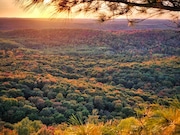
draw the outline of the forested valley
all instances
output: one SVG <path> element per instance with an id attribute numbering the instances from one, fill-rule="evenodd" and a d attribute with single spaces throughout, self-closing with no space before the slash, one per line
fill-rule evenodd
<path id="1" fill-rule="evenodd" d="M 0 30 L 0 135 L 88 135 L 155 135 L 176 135 L 180 134 L 180 35 L 179 31 L 169 29 L 163 30 L 158 29 L 146 30 L 120 30 L 116 31 L 88 29 L 62 29 L 26 29 Z"/>

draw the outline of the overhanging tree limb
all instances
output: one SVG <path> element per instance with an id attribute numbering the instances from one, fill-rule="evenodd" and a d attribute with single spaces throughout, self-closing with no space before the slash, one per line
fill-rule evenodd
<path id="1" fill-rule="evenodd" d="M 140 14 L 141 13 L 151 16 L 152 16 L 152 13 L 148 13 L 147 10 L 150 9 L 157 15 L 158 14 L 160 15 L 166 13 L 172 12 L 176 12 L 176 19 L 178 15 L 179 17 L 180 9 L 180 0 L 48 0 L 50 1 L 44 0 L 15 0 L 26 8 L 34 7 L 36 5 L 50 6 L 54 8 L 55 13 L 65 12 L 72 13 L 92 13 L 99 14 L 99 16 L 102 20 L 102 21 L 106 20 L 123 15 L 128 15 L 128 16 L 136 13 Z"/>
<path id="2" fill-rule="evenodd" d="M 143 7 L 148 8 L 155 8 L 167 10 L 174 11 L 180 11 L 180 0 L 176 0 L 178 4 L 179 5 L 169 6 L 162 3 L 164 2 L 168 2 L 166 1 L 161 0 L 163 1 L 160 0 L 160 1 L 157 0 L 157 2 L 153 2 L 151 3 L 147 1 L 146 3 L 138 3 L 132 2 L 125 0 L 103 0 L 105 1 L 112 2 L 123 3 L 128 5 L 131 6 Z"/>

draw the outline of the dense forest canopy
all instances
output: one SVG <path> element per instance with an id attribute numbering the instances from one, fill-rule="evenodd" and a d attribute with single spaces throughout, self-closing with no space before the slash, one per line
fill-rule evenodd
<path id="1" fill-rule="evenodd" d="M 178 29 L 171 29 L 161 25 L 157 27 L 149 23 L 133 28 L 126 27 L 122 21 L 109 22 L 108 25 L 103 23 L 102 29 L 94 23 L 85 20 L 86 26 L 82 23 L 74 23 L 68 24 L 66 28 L 58 27 L 47 27 L 50 23 L 46 22 L 48 25 L 44 25 L 45 19 L 40 20 L 28 19 L 9 19 L 0 19 L 0 38 L 0 135 L 8 134 L 13 135 L 73 135 L 77 135 L 82 134 L 87 135 L 127 135 L 131 134 L 138 135 L 150 135 L 155 134 L 160 135 L 164 134 L 173 135 L 180 135 L 180 38 Z M 123 26 L 118 28 L 119 24 L 123 24 Z M 104 28 L 113 25 L 113 27 Z M 165 21 L 161 20 L 160 24 Z"/>
<path id="2" fill-rule="evenodd" d="M 17 131 L 20 135 L 26 131 L 31 132 L 53 132 L 61 130 L 61 132 L 69 131 L 68 121 L 77 128 L 85 128 L 90 125 L 96 129 L 96 134 L 111 132 L 107 127 L 108 121 L 115 120 L 109 127 L 114 130 L 110 133 L 122 132 L 121 129 L 126 129 L 125 134 L 128 132 L 150 134 L 152 131 L 156 133 L 164 133 L 165 131 L 179 133 L 178 123 L 179 114 L 180 86 L 179 55 L 180 53 L 178 32 L 173 30 L 140 30 L 118 31 L 108 31 L 84 29 L 23 29 L 19 30 L 9 30 L 0 32 L 0 57 L 1 61 L 0 66 L 0 116 L 3 128 L 2 133 L 7 128 L 12 132 Z M 173 122 L 174 125 L 172 129 L 169 123 L 164 124 L 160 123 L 164 117 Z M 129 123 L 137 128 L 136 130 L 129 127 L 123 127 L 124 123 Z M 61 128 L 56 127 L 48 128 L 54 124 L 59 125 Z M 156 115 L 158 123 L 152 123 Z M 159 130 L 158 125 L 168 130 Z M 29 126 L 22 124 L 26 122 L 30 124 Z M 26 130 L 23 130 L 22 126 L 26 126 Z M 99 122 L 104 123 L 101 127 Z M 34 123 L 37 127 L 32 127 Z M 75 37 L 70 40 L 69 37 Z M 80 124 L 80 127 L 75 126 Z M 78 130 L 73 131 L 80 132 Z"/>

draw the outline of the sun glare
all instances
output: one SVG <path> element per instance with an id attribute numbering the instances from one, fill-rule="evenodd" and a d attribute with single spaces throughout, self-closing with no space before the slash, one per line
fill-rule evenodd
<path id="1" fill-rule="evenodd" d="M 51 0 L 44 0 L 44 4 L 47 4 L 51 2 Z"/>

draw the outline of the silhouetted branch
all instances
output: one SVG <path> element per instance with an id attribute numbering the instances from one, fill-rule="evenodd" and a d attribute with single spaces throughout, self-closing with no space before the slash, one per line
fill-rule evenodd
<path id="1" fill-rule="evenodd" d="M 179 16 L 180 6 L 180 0 L 48 0 L 50 1 L 44 0 L 16 0 L 19 4 L 24 6 L 23 7 L 27 9 L 33 6 L 41 5 L 54 8 L 54 12 L 57 13 L 65 12 L 70 13 L 89 13 L 96 14 L 100 17 L 101 21 L 105 21 L 113 18 L 116 17 L 124 15 L 128 15 L 128 16 L 136 13 L 140 14 L 140 13 L 152 16 L 152 13 L 150 13 L 146 10 L 150 9 L 157 15 L 161 15 L 165 13 L 176 12 L 177 12 L 176 16 Z"/>

